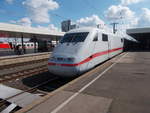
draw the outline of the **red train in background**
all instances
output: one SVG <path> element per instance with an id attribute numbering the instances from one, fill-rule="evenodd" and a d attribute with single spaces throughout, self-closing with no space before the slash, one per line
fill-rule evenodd
<path id="1" fill-rule="evenodd" d="M 12 49 L 13 48 L 11 43 L 4 42 L 0 42 L 0 49 Z"/>
<path id="2" fill-rule="evenodd" d="M 10 42 L 11 43 L 5 42 L 0 42 L 0 56 L 15 55 L 19 55 L 29 53 L 34 53 L 34 43 L 32 42 L 25 42 L 24 44 L 24 48 L 22 51 L 22 48 L 21 43 L 18 43 L 14 44 Z M 36 42 L 36 48 L 38 48 L 38 44 Z"/>
<path id="3" fill-rule="evenodd" d="M 10 54 L 19 54 L 34 53 L 35 51 L 35 47 L 36 49 L 36 52 L 45 52 L 52 51 L 52 50 L 54 46 L 53 47 L 52 43 L 47 43 L 43 42 L 45 43 L 40 42 L 36 42 L 36 48 L 34 43 L 35 42 L 24 42 L 24 47 L 23 47 L 24 49 L 22 50 L 22 43 L 18 42 L 14 44 L 15 43 L 9 42 L 0 42 L 0 56 L 6 53 L 6 52 Z"/>

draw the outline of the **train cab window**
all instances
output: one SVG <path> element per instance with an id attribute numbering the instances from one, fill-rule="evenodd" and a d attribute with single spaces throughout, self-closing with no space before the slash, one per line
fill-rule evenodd
<path id="1" fill-rule="evenodd" d="M 84 42 L 84 41 L 86 38 L 88 34 L 88 32 L 83 32 L 81 33 L 71 33 L 64 35 L 64 36 L 60 42 L 60 43 L 64 43 L 75 42 Z"/>
<path id="2" fill-rule="evenodd" d="M 65 34 L 63 38 L 62 36 L 62 41 L 61 39 L 60 43 L 64 43 L 71 42 L 71 41 L 73 37 L 73 35 L 69 34 Z"/>
<path id="3" fill-rule="evenodd" d="M 102 41 L 108 41 L 108 35 L 104 34 L 102 34 Z"/>
<path id="4" fill-rule="evenodd" d="M 94 41 L 98 41 L 98 34 L 96 34 L 93 40 Z"/>
<path id="5" fill-rule="evenodd" d="M 27 44 L 28 47 L 31 45 Z"/>

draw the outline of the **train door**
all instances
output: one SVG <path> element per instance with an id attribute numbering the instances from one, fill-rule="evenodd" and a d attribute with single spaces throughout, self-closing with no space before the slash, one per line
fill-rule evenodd
<path id="1" fill-rule="evenodd" d="M 93 49 L 92 53 L 92 57 L 93 57 L 89 65 L 90 66 L 92 67 L 108 59 L 109 58 L 108 54 L 109 48 L 108 35 L 104 34 L 100 32 L 98 32 L 93 39 L 93 47 L 92 51 Z"/>
<path id="2" fill-rule="evenodd" d="M 91 59 L 87 66 L 88 68 L 88 69 L 93 67 L 94 65 L 94 59 L 93 55 L 95 54 L 95 48 L 96 44 L 98 41 L 98 32 L 96 32 L 92 39 L 90 46 L 89 50 L 90 49 L 89 51 L 90 55 L 90 59 Z"/>
<path id="3" fill-rule="evenodd" d="M 111 40 L 112 37 L 108 37 L 107 35 L 108 39 L 108 58 L 111 58 L 110 49 L 111 51 L 111 42 L 112 38 Z"/>
<path id="4" fill-rule="evenodd" d="M 102 39 L 103 47 L 103 51 L 105 51 L 106 52 L 104 56 L 104 60 L 109 59 L 109 52 L 111 44 L 110 46 L 110 40 L 108 39 L 108 35 L 104 33 L 102 33 Z"/>

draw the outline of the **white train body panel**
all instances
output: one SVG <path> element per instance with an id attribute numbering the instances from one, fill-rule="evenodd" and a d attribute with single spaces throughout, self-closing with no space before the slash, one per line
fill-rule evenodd
<path id="1" fill-rule="evenodd" d="M 92 68 L 97 65 L 114 56 L 122 52 L 123 50 L 123 39 L 117 35 L 106 33 L 103 31 L 99 29 L 93 28 L 80 28 L 68 32 L 62 39 L 60 43 L 58 45 L 54 50 L 51 57 L 48 62 L 48 68 L 50 72 L 56 75 L 70 77 L 78 75 Z M 70 38 L 73 37 L 72 39 Z"/>
<path id="2" fill-rule="evenodd" d="M 27 53 L 34 53 L 35 49 L 34 51 L 34 46 L 35 46 L 33 42 L 24 42 L 23 45 L 25 46 L 26 52 Z M 22 43 L 18 43 L 15 45 L 20 45 L 20 48 L 22 48 Z M 36 48 L 38 48 L 38 43 L 36 43 Z"/>

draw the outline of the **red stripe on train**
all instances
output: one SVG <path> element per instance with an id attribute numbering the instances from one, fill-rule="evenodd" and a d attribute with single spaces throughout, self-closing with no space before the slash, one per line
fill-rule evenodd
<path id="1" fill-rule="evenodd" d="M 79 66 L 80 65 L 88 62 L 96 57 L 98 57 L 106 54 L 120 50 L 124 49 L 122 48 L 114 48 L 116 49 L 112 49 L 110 50 L 97 53 L 94 54 L 82 61 L 78 63 L 72 64 L 60 64 L 49 62 L 48 65 L 54 65 L 67 66 Z"/>
<path id="2" fill-rule="evenodd" d="M 10 48 L 10 45 L 8 44 L 0 44 L 0 48 Z"/>

